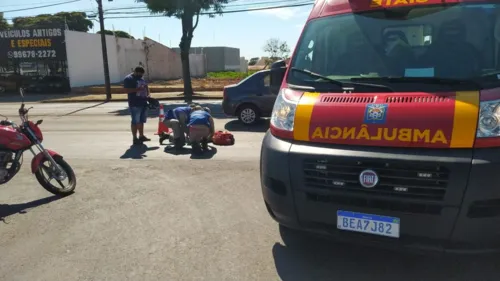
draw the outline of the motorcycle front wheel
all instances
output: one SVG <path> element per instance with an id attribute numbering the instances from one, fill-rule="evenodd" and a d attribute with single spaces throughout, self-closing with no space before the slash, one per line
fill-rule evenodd
<path id="1" fill-rule="evenodd" d="M 57 169 L 53 167 L 51 161 L 48 159 L 43 159 L 38 170 L 35 173 L 36 179 L 44 189 L 51 193 L 56 195 L 63 196 L 69 195 L 73 193 L 76 187 L 76 177 L 74 172 L 69 164 L 60 157 L 54 157 L 54 161 L 58 164 L 59 168 L 63 170 L 66 176 L 63 180 L 58 177 Z"/>

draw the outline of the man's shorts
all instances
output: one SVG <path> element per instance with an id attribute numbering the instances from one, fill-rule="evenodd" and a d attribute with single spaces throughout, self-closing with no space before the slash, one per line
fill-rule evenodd
<path id="1" fill-rule="evenodd" d="M 189 138 L 191 142 L 201 142 L 202 139 L 207 138 L 210 134 L 210 129 L 208 126 L 204 125 L 192 125 L 190 126 L 189 127 Z"/>
<path id="2" fill-rule="evenodd" d="M 131 116 L 132 120 L 131 121 L 132 125 L 142 124 L 146 123 L 147 119 L 147 107 L 130 107 L 129 109 Z"/>

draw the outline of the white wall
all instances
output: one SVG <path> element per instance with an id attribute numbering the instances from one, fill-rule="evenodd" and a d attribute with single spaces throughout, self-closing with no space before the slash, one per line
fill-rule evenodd
<path id="1" fill-rule="evenodd" d="M 165 46 L 160 43 L 146 37 L 144 43 L 149 47 L 149 58 L 148 63 L 149 65 L 150 79 L 157 80 L 161 80 L 178 79 L 182 77 L 182 66 L 181 62 L 180 55 L 173 50 Z"/>
<path id="2" fill-rule="evenodd" d="M 68 68 L 70 83 L 71 87 L 77 87 L 91 85 L 99 85 L 104 84 L 104 75 L 100 35 L 66 30 L 65 32 L 68 63 Z M 121 77 L 118 68 L 117 61 L 116 44 L 113 36 L 106 36 L 108 52 L 108 59 L 110 75 L 110 79 L 112 83 L 121 82 Z"/>
<path id="3" fill-rule="evenodd" d="M 202 54 L 190 54 L 189 56 L 191 77 L 202 77 L 206 76 L 206 56 Z"/>
<path id="4" fill-rule="evenodd" d="M 245 73 L 248 72 L 248 61 L 244 58 L 246 57 L 240 57 L 240 67 L 239 72 Z"/>
<path id="5" fill-rule="evenodd" d="M 106 38 L 108 54 L 108 61 L 110 73 L 110 79 L 112 83 L 120 83 L 126 75 L 132 72 L 135 67 L 139 65 L 143 66 L 146 71 L 145 75 L 147 79 L 160 80 L 167 80 L 178 79 L 182 77 L 182 66 L 180 55 L 175 52 L 171 49 L 151 39 L 140 40 L 121 38 L 107 35 Z M 102 59 L 102 51 L 100 34 L 95 34 L 72 31 L 66 31 L 66 43 L 70 83 L 71 87 L 78 87 L 104 84 L 104 75 Z M 204 55 L 198 55 L 192 54 L 190 57 L 191 76 L 196 77 L 204 77 L 206 74 L 206 63 Z M 149 53 L 146 55 L 145 46 L 149 46 Z"/>
<path id="6" fill-rule="evenodd" d="M 143 42 L 145 41 L 139 40 L 115 37 L 114 39 L 116 43 L 115 42 L 117 57 L 117 61 L 119 73 L 122 79 L 127 75 L 131 73 L 135 67 L 140 66 L 144 67 L 146 71 L 145 75 L 148 80 L 148 71 L 146 65 L 146 53 L 144 49 Z"/>

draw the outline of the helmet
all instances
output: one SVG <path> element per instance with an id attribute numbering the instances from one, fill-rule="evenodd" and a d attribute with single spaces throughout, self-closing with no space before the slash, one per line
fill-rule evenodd
<path id="1" fill-rule="evenodd" d="M 151 109 L 156 109 L 160 107 L 160 105 L 159 101 L 153 98 L 148 98 L 147 103 L 148 108 Z"/>

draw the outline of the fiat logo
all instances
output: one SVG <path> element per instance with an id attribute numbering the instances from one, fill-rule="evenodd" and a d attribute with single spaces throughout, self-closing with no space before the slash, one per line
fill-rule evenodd
<path id="1" fill-rule="evenodd" d="M 376 186 L 378 184 L 379 178 L 376 172 L 372 170 L 365 170 L 361 172 L 359 176 L 359 180 L 361 185 L 366 188 L 372 188 Z"/>

